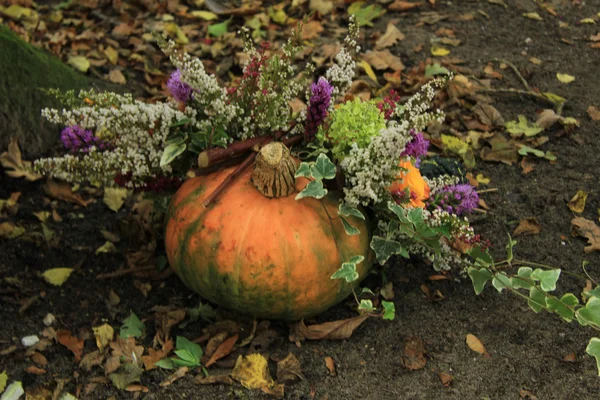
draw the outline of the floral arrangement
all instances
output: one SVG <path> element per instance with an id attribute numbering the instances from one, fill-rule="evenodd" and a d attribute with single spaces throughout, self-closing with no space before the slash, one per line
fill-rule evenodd
<path id="1" fill-rule="evenodd" d="M 166 84 L 173 98 L 153 105 L 134 100 L 130 95 L 88 92 L 57 94 L 67 108 L 62 110 L 44 109 L 41 114 L 48 120 L 65 127 L 61 137 L 67 153 L 60 157 L 39 159 L 34 164 L 35 171 L 72 182 L 157 191 L 176 189 L 196 166 L 207 167 L 223 159 L 219 152 L 228 156 L 240 154 L 268 140 L 281 140 L 285 143 L 297 145 L 292 152 L 303 161 L 296 172 L 296 177 L 304 176 L 312 181 L 297 196 L 297 200 L 307 197 L 321 198 L 330 190 L 340 190 L 344 196 L 339 211 L 348 235 L 357 232 L 343 216 L 368 214 L 375 226 L 371 246 L 382 265 L 392 256 L 420 255 L 431 262 L 437 271 L 470 265 L 464 256 L 471 248 L 486 246 L 470 226 L 466 216 L 478 205 L 478 195 L 471 185 L 459 182 L 458 176 L 423 177 L 419 169 L 421 159 L 426 156 L 429 144 L 422 132 L 430 123 L 445 118 L 441 111 L 429 111 L 437 89 L 445 83 L 444 79 L 432 79 L 404 103 L 394 91 L 382 99 L 364 101 L 358 98 L 343 102 L 343 96 L 351 86 L 356 65 L 352 57 L 359 49 L 357 45 L 358 26 L 351 20 L 348 34 L 334 64 L 313 83 L 314 68 L 308 64 L 298 76 L 292 60 L 300 48 L 300 30 L 295 30 L 280 52 L 274 52 L 266 42 L 255 48 L 248 31 L 241 31 L 249 59 L 237 84 L 228 88 L 221 87 L 215 77 L 206 72 L 201 61 L 177 49 L 174 42 L 158 37 L 158 43 L 177 68 Z M 304 94 L 307 108 L 294 114 L 289 104 L 292 100 Z M 354 276 L 352 262 L 346 262 L 337 277 L 349 280 Z"/>

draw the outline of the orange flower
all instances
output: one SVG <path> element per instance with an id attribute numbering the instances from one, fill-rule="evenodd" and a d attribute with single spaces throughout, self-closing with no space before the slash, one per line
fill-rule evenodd
<path id="1" fill-rule="evenodd" d="M 430 188 L 423 178 L 419 170 L 409 161 L 401 161 L 399 165 L 400 167 L 405 169 L 407 171 L 401 171 L 397 176 L 397 180 L 393 182 L 389 189 L 391 193 L 402 196 L 405 192 L 405 189 L 408 189 L 410 196 L 410 203 L 406 206 L 424 208 L 425 206 L 424 200 L 428 199 L 430 195 Z"/>

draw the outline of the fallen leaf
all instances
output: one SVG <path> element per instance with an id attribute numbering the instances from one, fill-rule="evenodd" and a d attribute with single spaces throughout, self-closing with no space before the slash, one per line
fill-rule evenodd
<path id="1" fill-rule="evenodd" d="M 305 339 L 316 340 L 326 339 L 331 340 L 340 340 L 347 339 L 352 336 L 353 331 L 369 317 L 369 315 L 362 315 L 352 318 L 319 324 L 306 326 L 302 320 L 293 325 L 291 337 L 294 335 L 301 340 Z"/>
<path id="2" fill-rule="evenodd" d="M 450 50 L 447 49 L 442 46 L 435 44 L 431 46 L 431 53 L 433 56 L 440 57 L 447 56 L 449 53 L 450 55 Z"/>
<path id="3" fill-rule="evenodd" d="M 37 375 L 42 375 L 46 374 L 46 370 L 43 369 L 33 365 L 26 368 L 25 367 L 25 372 L 30 374 Z"/>
<path id="4" fill-rule="evenodd" d="M 73 268 L 54 268 L 45 271 L 42 275 L 45 280 L 49 283 L 56 286 L 61 286 L 69 277 L 73 271 Z"/>
<path id="5" fill-rule="evenodd" d="M 152 348 L 148 348 L 148 355 L 142 356 L 142 362 L 143 360 L 145 370 L 151 370 L 158 367 L 154 364 L 163 359 L 168 356 L 168 355 L 172 350 L 174 346 L 173 342 L 170 338 L 163 343 L 161 350 L 157 350 Z"/>
<path id="6" fill-rule="evenodd" d="M 524 17 L 535 20 L 540 21 L 544 20 L 539 16 L 539 14 L 535 12 L 528 12 L 530 13 L 526 13 L 522 14 Z"/>
<path id="7" fill-rule="evenodd" d="M 75 358 L 75 362 L 79 362 L 83 353 L 84 340 L 76 337 L 72 335 L 70 331 L 66 330 L 59 330 L 57 333 L 57 339 L 59 343 L 66 347 L 74 354 Z"/>
<path id="8" fill-rule="evenodd" d="M 119 69 L 113 69 L 108 73 L 108 77 L 107 75 L 109 81 L 118 84 L 124 84 L 127 82 L 125 77 L 121 70 Z"/>
<path id="9" fill-rule="evenodd" d="M 278 399 L 283 399 L 284 395 L 285 385 L 281 383 L 275 383 L 271 386 L 266 386 L 261 388 L 261 391 L 265 393 Z"/>
<path id="10" fill-rule="evenodd" d="M 50 196 L 56 199 L 80 205 L 87 208 L 87 205 L 93 201 L 91 199 L 86 201 L 78 194 L 73 192 L 71 185 L 66 182 L 61 182 L 49 179 L 46 184 L 45 188 L 46 193 Z"/>
<path id="11" fill-rule="evenodd" d="M 528 157 L 523 157 L 520 164 L 522 169 L 522 174 L 527 174 L 533 171 L 536 165 L 536 164 L 533 159 L 532 159 Z"/>
<path id="12" fill-rule="evenodd" d="M 195 18 L 199 18 L 206 21 L 210 21 L 219 18 L 218 15 L 212 12 L 208 11 L 199 10 L 195 10 L 191 12 L 190 11 L 189 15 Z"/>
<path id="13" fill-rule="evenodd" d="M 207 368 L 212 365 L 218 360 L 228 355 L 232 352 L 234 346 L 238 338 L 237 334 L 230 337 L 222 342 L 211 356 L 209 360 L 205 363 L 205 367 Z"/>
<path id="14" fill-rule="evenodd" d="M 541 226 L 535 217 L 531 217 L 520 220 L 519 224 L 511 236 L 516 237 L 522 235 L 530 235 L 539 234 L 541 230 Z"/>
<path id="15" fill-rule="evenodd" d="M 412 371 L 422 369 L 426 364 L 426 360 L 424 356 L 425 350 L 423 342 L 421 338 L 417 337 L 408 337 L 404 342 L 404 351 L 401 360 L 401 364 L 406 368 Z"/>
<path id="16" fill-rule="evenodd" d="M 600 251 L 600 228 L 594 222 L 581 217 L 575 217 L 571 222 L 573 229 L 574 233 L 580 236 L 582 236 L 588 239 L 589 245 L 584 248 L 585 253 L 589 253 L 593 251 Z"/>
<path id="17" fill-rule="evenodd" d="M 13 239 L 22 235 L 25 233 L 25 228 L 16 226 L 13 222 L 2 222 L 0 225 L 0 238 Z"/>
<path id="18" fill-rule="evenodd" d="M 90 371 L 95 366 L 101 366 L 105 359 L 105 354 L 99 350 L 95 350 L 97 351 L 90 352 L 84 355 L 80 363 L 79 362 L 79 367 L 86 371 Z"/>
<path id="19" fill-rule="evenodd" d="M 538 398 L 530 391 L 523 389 L 522 388 L 519 392 L 519 395 L 521 399 L 532 400 L 538 400 Z"/>
<path id="20" fill-rule="evenodd" d="M 576 213 L 583 213 L 585 206 L 588 193 L 582 190 L 579 190 L 574 196 L 567 204 L 570 210 Z"/>
<path id="21" fill-rule="evenodd" d="M 141 376 L 144 370 L 138 366 L 137 363 L 125 363 L 120 366 L 117 371 L 110 374 L 109 377 L 116 388 L 122 390 L 127 388 L 131 384 L 136 382 L 140 382 Z"/>
<path id="22" fill-rule="evenodd" d="M 440 372 L 438 372 L 438 376 L 440 379 L 440 380 L 444 387 L 449 387 L 451 384 L 453 380 L 453 377 L 450 375 L 446 373 Z"/>
<path id="23" fill-rule="evenodd" d="M 98 255 L 102 253 L 116 253 L 117 249 L 115 245 L 111 242 L 106 240 L 105 244 L 100 247 L 95 251 L 95 255 Z"/>
<path id="24" fill-rule="evenodd" d="M 477 116 L 480 121 L 484 124 L 490 126 L 500 126 L 504 125 L 504 120 L 502 116 L 498 110 L 494 107 L 488 104 L 484 104 L 478 103 L 472 110 Z"/>
<path id="25" fill-rule="evenodd" d="M 332 357 L 328 356 L 327 355 L 324 359 L 324 360 L 330 376 L 335 376 L 337 375 L 336 371 L 335 362 Z"/>
<path id="26" fill-rule="evenodd" d="M 248 389 L 259 389 L 273 384 L 273 380 L 270 375 L 266 358 L 260 354 L 249 354 L 251 355 L 244 356 L 240 355 L 237 360 L 232 372 L 230 377 L 239 382 Z"/>
<path id="27" fill-rule="evenodd" d="M 18 139 L 15 137 L 11 137 L 8 146 L 7 151 L 0 154 L 0 164 L 5 168 L 10 169 L 4 173 L 9 176 L 15 178 L 23 177 L 29 181 L 35 181 L 41 178 L 43 176 L 33 172 L 31 166 L 31 162 L 22 160 L 21 156 L 21 152 L 18 145 Z"/>
<path id="28" fill-rule="evenodd" d="M 511 165 L 517 162 L 518 158 L 517 147 L 512 143 L 506 140 L 503 136 L 496 135 L 487 140 L 491 145 L 491 149 L 486 147 L 481 150 L 480 156 L 483 160 L 500 162 Z"/>
<path id="29" fill-rule="evenodd" d="M 324 29 L 320 21 L 313 20 L 308 22 L 303 26 L 302 33 L 302 40 L 310 40 L 318 38 L 324 30 Z"/>
<path id="30" fill-rule="evenodd" d="M 467 334 L 466 338 L 466 342 L 469 348 L 474 351 L 480 354 L 481 354 L 486 358 L 491 358 L 491 357 L 485 348 L 485 347 L 481 341 L 475 336 L 471 334 Z"/>
<path id="31" fill-rule="evenodd" d="M 393 3 L 388 6 L 388 10 L 393 11 L 406 11 L 414 9 L 421 6 L 422 4 L 421 2 L 417 2 L 417 3 L 398 0 L 395 0 L 394 3 Z"/>
<path id="32" fill-rule="evenodd" d="M 557 73 L 556 76 L 559 81 L 563 83 L 568 83 L 566 84 L 573 82 L 575 79 L 575 77 L 570 75 L 561 73 Z"/>
<path id="33" fill-rule="evenodd" d="M 363 60 L 356 64 L 358 65 L 358 66 L 363 68 L 368 76 L 375 82 L 378 82 L 377 77 L 375 73 L 368 62 L 365 60 Z M 369 88 L 368 84 L 366 88 Z"/>
<path id="34" fill-rule="evenodd" d="M 557 115 L 555 111 L 551 109 L 544 109 L 540 114 L 535 124 L 544 129 L 548 129 L 563 117 Z"/>
<path id="35" fill-rule="evenodd" d="M 573 362 L 576 361 L 576 354 L 573 352 L 568 354 L 563 357 L 563 361 L 569 362 Z"/>
<path id="36" fill-rule="evenodd" d="M 41 366 L 44 367 L 48 364 L 48 361 L 44 355 L 36 351 L 37 352 L 34 352 L 29 356 L 32 361 Z"/>
<path id="37" fill-rule="evenodd" d="M 401 32 L 398 29 L 392 22 L 388 22 L 387 26 L 386 31 L 376 42 L 375 46 L 376 50 L 380 50 L 394 45 L 398 41 L 405 40 L 405 35 Z"/>
<path id="38" fill-rule="evenodd" d="M 405 68 L 400 58 L 394 55 L 388 50 L 384 50 L 368 51 L 363 55 L 363 59 L 364 59 L 377 70 L 384 70 L 389 68 L 395 71 L 399 70 L 403 70 Z"/>
<path id="39" fill-rule="evenodd" d="M 310 0 L 309 7 L 310 10 L 316 11 L 320 13 L 322 15 L 326 15 L 330 13 L 333 8 L 333 2 L 329 0 Z"/>
<path id="40" fill-rule="evenodd" d="M 99 350 L 105 349 L 114 338 L 114 329 L 110 325 L 106 323 L 100 326 L 92 328 L 96 341 L 97 346 Z"/>
<path id="41" fill-rule="evenodd" d="M 139 290 L 144 297 L 147 298 L 152 288 L 151 284 L 148 282 L 142 282 L 138 280 L 134 280 L 133 284 L 135 288 Z"/>
<path id="42" fill-rule="evenodd" d="M 212 375 L 206 376 L 198 375 L 194 380 L 194 382 L 202 385 L 213 384 L 222 384 L 233 385 L 234 383 L 233 379 L 228 375 Z"/>
<path id="43" fill-rule="evenodd" d="M 290 352 L 284 359 L 280 360 L 277 364 L 277 382 L 286 384 L 300 380 L 305 380 L 304 376 L 301 371 L 300 363 L 296 357 Z"/>
<path id="44" fill-rule="evenodd" d="M 600 109 L 590 105 L 587 109 L 587 112 L 591 119 L 595 121 L 600 121 Z"/>
<path id="45" fill-rule="evenodd" d="M 380 295 L 387 301 L 392 301 L 394 297 L 393 282 L 390 281 L 385 284 L 380 290 Z"/>
<path id="46" fill-rule="evenodd" d="M 68 59 L 68 64 L 72 66 L 76 69 L 84 73 L 86 73 L 89 69 L 91 65 L 90 62 L 87 57 L 83 56 L 70 56 Z"/>
<path id="47" fill-rule="evenodd" d="M 186 366 L 181 366 L 183 367 L 178 368 L 174 373 L 170 375 L 163 381 L 160 384 L 161 387 L 166 387 L 172 384 L 172 383 L 186 375 L 189 370 L 190 369 Z"/>
<path id="48" fill-rule="evenodd" d="M 535 57 L 531 57 L 530 59 L 529 57 L 529 61 L 533 64 L 537 65 L 541 65 L 542 64 L 542 60 L 539 60 L 541 59 Z"/>
<path id="49" fill-rule="evenodd" d="M 531 137 L 536 135 L 543 131 L 543 128 L 534 123 L 532 125 L 524 115 L 518 115 L 518 121 L 509 121 L 504 124 L 507 130 L 511 136 L 515 138 L 520 137 L 524 135 L 527 137 Z"/>

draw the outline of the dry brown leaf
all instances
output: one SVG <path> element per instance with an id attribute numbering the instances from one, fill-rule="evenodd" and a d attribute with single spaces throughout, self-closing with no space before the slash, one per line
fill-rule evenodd
<path id="1" fill-rule="evenodd" d="M 541 225 L 535 217 L 523 218 L 525 219 L 520 220 L 519 224 L 514 231 L 512 236 L 515 237 L 522 235 L 530 235 L 539 234 L 541 230 Z"/>
<path id="2" fill-rule="evenodd" d="M 118 84 L 124 84 L 126 83 L 126 79 L 121 70 L 117 69 L 113 69 L 109 72 L 108 76 L 108 80 L 111 82 Z"/>
<path id="3" fill-rule="evenodd" d="M 159 342 L 162 343 L 168 340 L 170 336 L 170 331 L 172 327 L 178 324 L 186 318 L 186 311 L 182 309 L 173 309 L 169 307 L 160 306 L 156 306 L 151 309 L 155 312 L 154 318 L 157 335 L 155 339 Z"/>
<path id="4" fill-rule="evenodd" d="M 140 384 L 129 384 L 125 389 L 126 391 L 131 392 L 140 392 L 147 393 L 149 392 L 149 388 Z"/>
<path id="5" fill-rule="evenodd" d="M 189 368 L 185 366 L 178 368 L 174 373 L 170 375 L 163 381 L 160 384 L 161 387 L 166 387 L 172 384 L 172 383 L 186 375 L 189 370 Z"/>
<path id="6" fill-rule="evenodd" d="M 284 359 L 280 360 L 277 364 L 277 381 L 280 383 L 288 383 L 296 381 L 305 379 L 301 371 L 300 363 L 296 357 L 290 352 Z"/>
<path id="7" fill-rule="evenodd" d="M 475 336 L 471 334 L 467 334 L 466 338 L 466 342 L 469 348 L 474 351 L 478 353 L 483 355 L 486 358 L 491 358 L 484 345 L 480 340 L 480 339 Z"/>
<path id="8" fill-rule="evenodd" d="M 145 370 L 150 370 L 158 367 L 154 364 L 163 359 L 168 356 L 168 355 L 174 347 L 173 342 L 170 338 L 163 343 L 161 350 L 157 350 L 152 348 L 148 348 L 148 355 L 141 356 L 142 362 L 143 360 Z"/>
<path id="9" fill-rule="evenodd" d="M 211 356 L 209 360 L 205 364 L 206 369 L 213 364 L 218 360 L 228 355 L 232 352 L 234 346 L 238 338 L 237 334 L 230 337 L 222 342 L 214 352 Z"/>
<path id="10" fill-rule="evenodd" d="M 42 176 L 31 171 L 31 162 L 22 160 L 21 153 L 18 145 L 18 141 L 16 137 L 11 137 L 8 146 L 7 151 L 0 154 L 0 164 L 8 170 L 4 172 L 9 176 L 15 178 L 23 177 L 29 181 L 35 181 L 43 177 Z"/>
<path id="11" fill-rule="evenodd" d="M 588 194 L 588 193 L 582 190 L 579 190 L 568 203 L 567 205 L 570 210 L 576 213 L 583 213 L 585 207 Z"/>
<path id="12" fill-rule="evenodd" d="M 313 20 L 303 25 L 302 36 L 302 40 L 309 40 L 318 38 L 321 35 L 319 34 L 325 30 L 322 25 L 319 21 Z"/>
<path id="13" fill-rule="evenodd" d="M 203 385 L 214 384 L 222 384 L 233 385 L 234 381 L 229 375 L 212 375 L 206 376 L 198 375 L 194 380 L 195 383 Z"/>
<path id="14" fill-rule="evenodd" d="M 414 9 L 422 5 L 421 1 L 417 3 L 398 0 L 395 0 L 394 3 L 393 3 L 388 6 L 388 10 L 391 11 L 406 11 Z"/>
<path id="15" fill-rule="evenodd" d="M 591 119 L 595 121 L 600 121 L 600 109 L 590 105 L 587 109 L 587 112 Z"/>
<path id="16" fill-rule="evenodd" d="M 478 118 L 482 123 L 491 127 L 494 126 L 503 126 L 504 122 L 503 118 L 498 110 L 491 105 L 479 103 L 471 110 L 476 114 Z"/>
<path id="17" fill-rule="evenodd" d="M 303 320 L 296 323 L 292 328 L 292 334 L 291 336 L 295 334 L 299 340 L 307 339 L 314 340 L 320 340 L 324 339 L 333 340 L 340 340 L 347 339 L 352 336 L 353 331 L 369 317 L 369 315 L 361 315 L 352 318 L 319 324 L 306 326 Z"/>
<path id="18" fill-rule="evenodd" d="M 81 357 L 83 353 L 84 341 L 85 340 L 72 336 L 71 332 L 67 330 L 61 330 L 57 332 L 57 338 L 58 342 L 69 349 L 74 354 L 75 358 L 75 362 L 81 361 Z"/>
<path id="19" fill-rule="evenodd" d="M 536 165 L 535 161 L 531 158 L 527 157 L 523 157 L 520 164 L 522 169 L 522 174 L 527 174 L 533 171 Z"/>
<path id="20" fill-rule="evenodd" d="M 261 391 L 278 399 L 280 399 L 284 398 L 284 395 L 285 385 L 281 383 L 276 383 L 271 386 L 266 386 L 261 388 Z"/>
<path id="21" fill-rule="evenodd" d="M 324 359 L 326 366 L 329 372 L 329 375 L 334 376 L 338 375 L 337 374 L 335 364 L 335 362 L 332 357 L 328 356 L 327 355 Z"/>
<path id="22" fill-rule="evenodd" d="M 409 337 L 405 340 L 404 347 L 404 351 L 401 360 L 401 364 L 406 368 L 410 370 L 418 370 L 423 368 L 426 364 L 426 360 L 424 356 L 425 350 L 423 342 L 421 338 L 417 337 Z"/>
<path id="23" fill-rule="evenodd" d="M 61 182 L 49 179 L 44 189 L 48 195 L 56 199 L 80 205 L 85 207 L 94 200 L 91 199 L 86 201 L 78 194 L 73 192 L 71 187 L 69 183 L 65 182 Z"/>
<path id="24" fill-rule="evenodd" d="M 438 376 L 443 386 L 448 387 L 450 386 L 453 380 L 453 377 L 450 375 L 446 373 L 442 372 L 438 372 Z"/>
<path id="25" fill-rule="evenodd" d="M 563 361 L 569 362 L 573 362 L 576 361 L 576 354 L 573 352 L 568 354 L 563 357 Z"/>
<path id="26" fill-rule="evenodd" d="M 530 400 L 538 400 L 538 398 L 530 391 L 523 389 L 522 388 L 519 392 L 519 395 L 521 399 Z"/>
<path id="27" fill-rule="evenodd" d="M 400 58 L 394 55 L 388 50 L 368 51 L 361 57 L 377 70 L 384 70 L 389 68 L 395 71 L 402 70 L 405 68 Z"/>
<path id="28" fill-rule="evenodd" d="M 540 114 L 537 119 L 536 124 L 544 129 L 547 129 L 562 118 L 558 115 L 557 115 L 555 111 L 551 109 L 544 109 Z"/>
<path id="29" fill-rule="evenodd" d="M 502 136 L 496 135 L 486 140 L 491 144 L 491 149 L 486 147 L 481 150 L 480 156 L 483 160 L 490 161 L 495 161 L 504 163 L 508 165 L 512 165 L 518 161 L 518 149 L 513 143 L 508 141 Z"/>
<path id="30" fill-rule="evenodd" d="M 38 352 L 35 352 L 29 356 L 31 360 L 42 367 L 45 367 L 48 363 L 48 361 L 44 355 Z"/>
<path id="31" fill-rule="evenodd" d="M 405 39 L 405 35 L 401 32 L 398 29 L 392 22 L 389 22 L 387 26 L 386 31 L 376 42 L 375 49 L 380 50 L 394 45 L 397 41 Z"/>
<path id="32" fill-rule="evenodd" d="M 95 366 L 101 366 L 104 361 L 105 357 L 104 353 L 98 350 L 88 353 L 84 356 L 79 364 L 79 367 L 86 371 L 90 371 Z"/>
<path id="33" fill-rule="evenodd" d="M 26 368 L 25 367 L 25 372 L 29 374 L 38 375 L 42 375 L 46 374 L 46 370 L 43 369 L 33 365 Z"/>
<path id="34" fill-rule="evenodd" d="M 574 233 L 580 236 L 587 238 L 590 244 L 584 248 L 585 253 L 589 253 L 593 251 L 600 251 L 600 228 L 594 222 L 581 217 L 575 217 L 571 222 Z"/>

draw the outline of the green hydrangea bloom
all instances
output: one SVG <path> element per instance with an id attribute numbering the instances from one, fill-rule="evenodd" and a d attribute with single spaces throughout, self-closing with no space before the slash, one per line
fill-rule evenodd
<path id="1" fill-rule="evenodd" d="M 332 114 L 332 121 L 327 131 L 325 140 L 333 144 L 332 153 L 337 160 L 342 160 L 348 153 L 352 144 L 355 143 L 362 148 L 366 147 L 372 138 L 378 134 L 380 130 L 386 127 L 386 122 L 383 114 L 373 102 L 363 101 L 357 98 L 353 101 L 349 101 L 341 105 Z"/>

